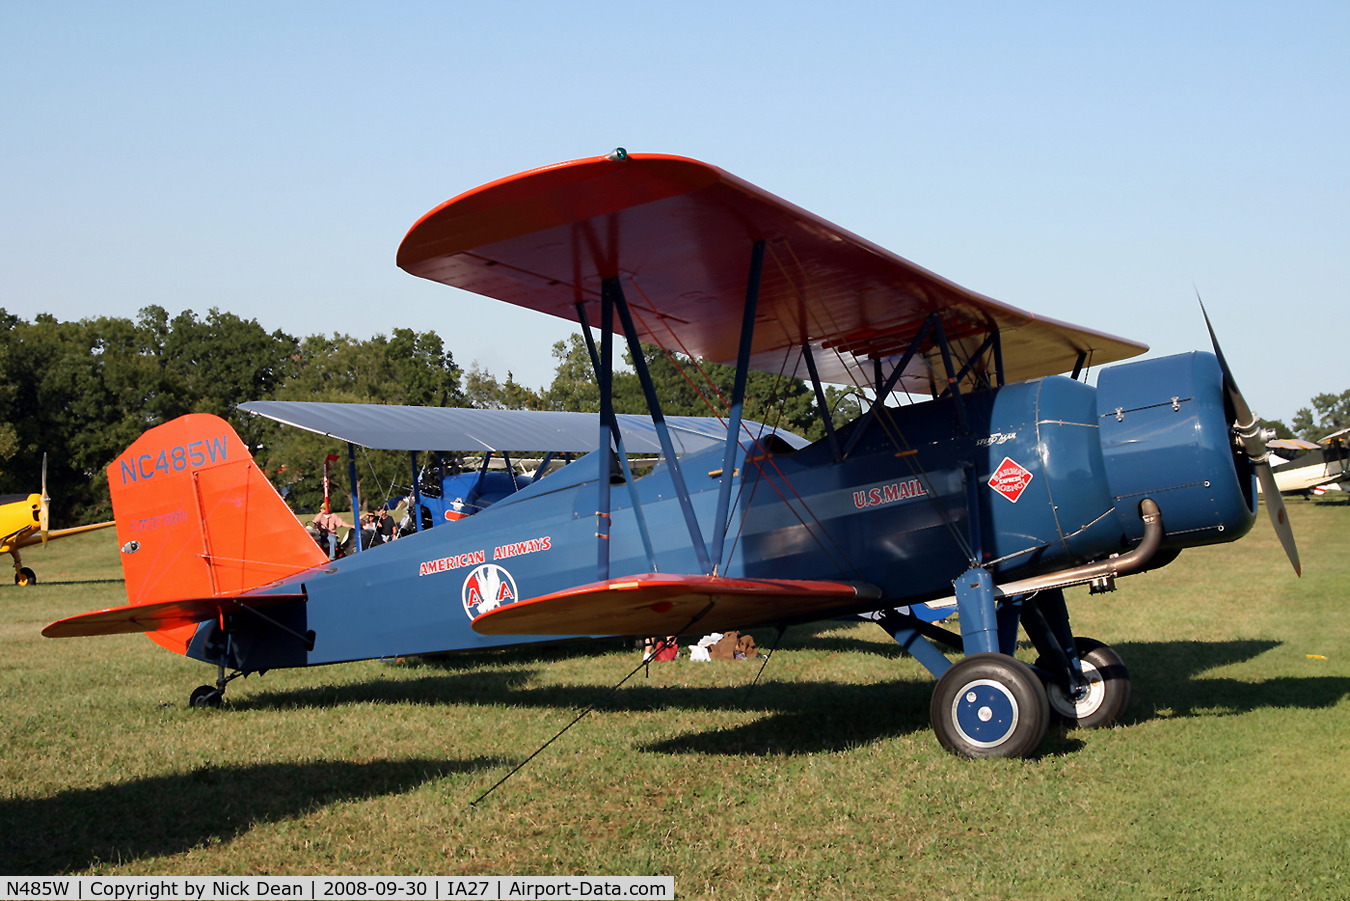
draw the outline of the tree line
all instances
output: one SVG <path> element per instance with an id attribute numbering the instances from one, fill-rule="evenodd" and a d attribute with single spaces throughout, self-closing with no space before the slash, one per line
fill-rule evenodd
<path id="1" fill-rule="evenodd" d="M 212 307 L 204 318 L 189 310 L 172 317 L 160 306 L 148 306 L 134 319 L 105 317 L 63 322 L 46 313 L 27 321 L 0 308 L 0 494 L 26 494 L 38 490 L 44 453 L 55 527 L 110 519 L 106 467 L 145 430 L 189 412 L 212 413 L 230 422 L 269 477 L 297 511 L 321 505 L 323 461 L 329 453 L 341 452 L 342 460 L 331 472 L 331 490 L 337 510 L 350 510 L 346 454 L 337 441 L 237 411 L 237 404 L 253 400 L 294 400 L 596 412 L 600 400 L 585 342 L 579 333 L 553 347 L 556 369 L 551 385 L 534 389 L 518 384 L 510 372 L 503 382 L 475 365 L 465 372 L 436 332 L 399 329 L 364 340 L 341 334 L 295 337 Z M 647 348 L 647 357 L 664 411 L 670 415 L 711 415 L 725 412 L 717 396 L 730 397 L 734 369 Z M 801 381 L 751 373 L 744 416 L 772 422 L 814 439 L 823 433 L 812 390 Z M 407 453 L 358 449 L 358 490 L 367 507 L 409 492 L 412 474 Z M 616 373 L 614 396 L 617 413 L 646 413 L 646 405 L 636 374 Z M 856 396 L 833 388 L 828 397 L 836 423 L 847 421 L 860 409 Z"/>
<path id="2" fill-rule="evenodd" d="M 65 526 L 111 518 L 105 468 L 145 430 L 189 412 L 212 413 L 229 421 L 295 510 L 316 509 L 321 505 L 323 460 L 336 451 L 343 457 L 330 476 L 337 510 L 350 510 L 348 472 L 341 442 L 237 411 L 238 403 L 265 399 L 596 412 L 600 397 L 583 337 L 579 333 L 554 345 L 555 373 L 550 385 L 534 389 L 517 383 L 509 371 L 503 382 L 475 365 L 464 372 L 436 332 L 399 329 L 363 340 L 342 334 L 295 337 L 214 308 L 202 317 L 189 310 L 172 317 L 160 306 L 148 306 L 134 319 L 107 317 L 62 322 L 45 313 L 28 322 L 0 308 L 0 494 L 26 494 L 38 490 L 44 453 L 55 526 Z M 670 415 L 724 415 L 735 369 L 643 346 L 663 410 Z M 748 381 L 744 417 L 784 427 L 815 441 L 824 435 L 813 392 L 803 381 L 752 371 Z M 412 472 L 407 453 L 358 449 L 358 492 L 368 507 L 410 492 Z M 1339 394 L 1318 394 L 1290 423 L 1268 422 L 1282 436 L 1315 440 L 1350 425 L 1350 390 Z M 646 413 L 646 402 L 635 372 L 616 373 L 613 394 L 617 413 Z M 826 396 L 836 426 L 854 418 L 863 406 L 855 391 L 831 387 Z"/>

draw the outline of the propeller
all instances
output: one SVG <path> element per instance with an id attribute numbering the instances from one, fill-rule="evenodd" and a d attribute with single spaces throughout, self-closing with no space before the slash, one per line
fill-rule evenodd
<path id="1" fill-rule="evenodd" d="M 1261 428 L 1238 388 L 1224 356 L 1197 289 L 1197 295 L 1215 353 L 1222 371 L 1225 391 L 1234 411 L 1235 419 L 1232 430 L 1246 453 L 1258 477 L 1271 521 L 1277 535 L 1297 575 L 1301 576 L 1301 566 L 1294 538 L 1283 499 L 1272 471 L 1266 446 L 1266 430 Z"/>
<path id="2" fill-rule="evenodd" d="M 46 546 L 48 539 L 50 498 L 47 491 L 47 456 L 44 452 L 41 479 L 41 494 L 39 512 L 39 525 L 43 547 Z"/>

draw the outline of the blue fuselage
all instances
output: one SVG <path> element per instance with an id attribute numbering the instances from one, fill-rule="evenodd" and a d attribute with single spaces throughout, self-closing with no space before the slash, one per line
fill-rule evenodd
<path id="1" fill-rule="evenodd" d="M 733 478 L 732 512 L 719 573 L 731 577 L 859 581 L 878 586 L 883 596 L 870 607 L 897 606 L 952 595 L 952 581 L 978 560 L 998 581 L 1062 569 L 1130 549 L 1143 535 L 1138 502 L 1149 496 L 1162 508 L 1166 547 L 1177 548 L 1239 538 L 1254 522 L 1254 492 L 1248 467 L 1233 456 L 1216 360 L 1198 352 L 1104 370 L 1096 388 L 1059 376 L 964 396 L 959 417 L 952 398 L 881 410 L 802 450 L 768 454 L 740 447 L 734 474 L 723 474 L 721 448 L 684 456 L 679 461 L 703 540 L 710 541 L 721 480 Z M 267 609 L 293 632 L 314 631 L 312 651 L 291 635 L 242 614 L 200 626 L 188 655 L 245 671 L 536 642 L 539 636 L 483 636 L 471 630 L 471 618 L 488 608 L 599 580 L 599 555 L 608 552 L 608 577 L 651 572 L 698 573 L 699 565 L 668 467 L 661 465 L 632 485 L 645 520 L 656 564 L 647 555 L 628 485 L 612 483 L 610 541 L 596 539 L 600 457 L 592 453 L 472 516 L 297 575 L 262 591 L 304 592 L 308 599 Z M 865 427 L 863 436 L 842 460 L 836 455 Z"/>

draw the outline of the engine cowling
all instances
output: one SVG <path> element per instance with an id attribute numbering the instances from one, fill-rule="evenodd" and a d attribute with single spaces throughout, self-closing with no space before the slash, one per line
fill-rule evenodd
<path id="1" fill-rule="evenodd" d="M 1249 462 L 1236 453 L 1230 432 L 1231 412 L 1225 408 L 1222 371 L 1214 354 L 1196 352 L 1113 366 L 1099 373 L 1097 389 L 1098 432 L 1108 482 L 1124 532 L 1134 540 L 1142 536 L 1137 503 L 1146 495 L 1157 502 L 1162 511 L 1165 533 L 1163 547 L 1186 547 L 1234 540 L 1250 530 L 1256 517 L 1256 489 Z"/>

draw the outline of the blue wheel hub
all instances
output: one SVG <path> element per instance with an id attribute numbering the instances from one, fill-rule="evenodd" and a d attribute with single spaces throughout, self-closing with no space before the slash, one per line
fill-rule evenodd
<path id="1" fill-rule="evenodd" d="M 982 679 L 972 681 L 963 686 L 952 702 L 951 720 L 964 740 L 978 748 L 993 748 L 1008 740 L 1016 730 L 1019 714 L 1017 701 L 1007 687 L 993 680 Z"/>

